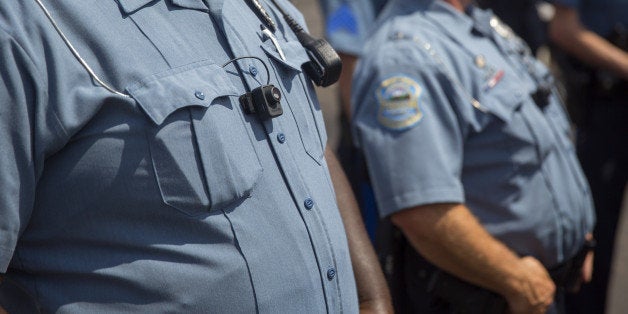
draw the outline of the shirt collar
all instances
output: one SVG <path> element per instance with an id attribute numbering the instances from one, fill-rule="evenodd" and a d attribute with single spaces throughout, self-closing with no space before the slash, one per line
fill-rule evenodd
<path id="1" fill-rule="evenodd" d="M 132 14 L 151 3 L 156 2 L 161 0 L 117 0 L 122 11 L 126 14 Z M 209 9 L 205 3 L 201 0 L 168 0 L 174 5 L 179 7 L 204 11 L 209 11 Z"/>
<path id="2" fill-rule="evenodd" d="M 487 37 L 493 36 L 493 26 L 491 26 L 491 21 L 495 16 L 491 9 L 484 10 L 474 6 L 471 6 L 468 13 L 473 21 L 473 25 L 474 29 L 482 34 Z"/>
<path id="3" fill-rule="evenodd" d="M 471 18 L 443 1 L 437 1 L 432 2 L 426 10 L 425 14 L 431 21 L 439 26 L 443 30 L 456 37 L 465 36 L 470 32 L 473 27 L 473 22 Z"/>
<path id="4" fill-rule="evenodd" d="M 437 0 L 432 2 L 429 6 L 425 14 L 431 21 L 439 26 L 446 33 L 460 42 L 466 42 L 469 32 L 476 31 L 484 36 L 488 37 L 492 36 L 492 29 L 490 22 L 493 15 L 492 11 L 488 10 L 483 10 L 471 5 L 467 8 L 466 13 L 458 11 L 450 5 L 442 1 Z"/>

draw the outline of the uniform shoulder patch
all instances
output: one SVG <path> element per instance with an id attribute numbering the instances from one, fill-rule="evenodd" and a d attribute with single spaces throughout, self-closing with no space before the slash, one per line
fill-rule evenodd
<path id="1" fill-rule="evenodd" d="M 400 131 L 408 129 L 419 123 L 423 116 L 419 102 L 422 92 L 422 88 L 417 81 L 406 76 L 399 75 L 391 77 L 382 81 L 376 92 L 376 96 L 379 104 L 377 119 L 380 124 L 385 127 L 392 130 Z"/>

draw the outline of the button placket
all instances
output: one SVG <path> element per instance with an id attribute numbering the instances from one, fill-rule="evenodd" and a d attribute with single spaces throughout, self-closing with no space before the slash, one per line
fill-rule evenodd
<path id="1" fill-rule="evenodd" d="M 274 151 L 276 160 L 285 174 L 284 178 L 287 185 L 294 195 L 301 195 L 301 204 L 295 204 L 301 212 L 306 212 L 308 206 L 315 207 L 314 201 L 310 197 L 311 193 L 309 190 L 310 186 L 307 179 L 303 175 L 300 163 L 295 154 L 294 147 L 290 145 L 282 145 L 279 134 L 285 132 L 283 138 L 287 140 L 286 133 L 291 136 L 300 136 L 299 125 L 292 125 L 285 115 L 279 118 L 262 122 L 267 134 L 276 140 L 268 141 Z M 303 222 L 307 230 L 314 254 L 319 266 L 319 273 L 322 279 L 326 278 L 328 269 L 321 265 L 335 265 L 334 246 L 328 239 L 329 235 L 319 215 L 314 211 L 311 215 L 302 215 Z M 342 312 L 339 291 L 339 286 L 337 280 L 328 280 L 324 294 L 327 301 L 329 312 Z M 238 36 L 229 36 L 228 40 L 235 54 L 246 55 L 255 54 L 246 49 L 244 45 L 238 41 Z M 252 75 L 244 76 L 244 79 L 249 86 L 256 86 L 259 82 Z M 271 83 L 275 83 L 278 88 L 285 89 L 281 82 L 274 82 L 273 78 L 278 79 L 277 73 L 271 72 Z M 268 65 L 271 70 L 277 70 L 274 64 L 270 60 Z M 307 206 L 303 197 L 310 198 Z M 226 32 L 230 33 L 234 30 L 227 27 Z M 286 100 L 285 106 L 292 109 Z M 284 131 L 277 133 L 278 128 Z M 249 65 L 249 72 L 252 70 Z M 334 269 L 334 277 L 336 276 Z"/>

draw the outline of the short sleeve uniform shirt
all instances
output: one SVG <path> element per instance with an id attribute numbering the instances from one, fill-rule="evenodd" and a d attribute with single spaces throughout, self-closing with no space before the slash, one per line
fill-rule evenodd
<path id="1" fill-rule="evenodd" d="M 323 154 L 326 138 L 321 112 L 310 82 L 300 68 L 309 59 L 273 4 L 261 2 L 277 25 L 276 44 L 259 26 L 265 24 L 244 1 L 152 0 L 44 1 L 56 23 L 99 79 L 126 96 L 112 93 L 95 82 L 66 45 L 35 1 L 3 1 L 0 5 L 0 187 L 0 271 L 32 294 L 46 312 L 100 313 L 135 312 L 238 313 L 357 312 L 357 297 L 346 239 Z M 270 82 L 282 91 L 283 116 L 264 121 L 243 112 L 237 99 L 247 91 Z M 277 2 L 303 24 L 302 16 L 286 0 Z"/>
<path id="2" fill-rule="evenodd" d="M 390 8 L 394 15 L 382 17 L 387 21 L 367 46 L 367 53 L 359 64 L 354 81 L 353 108 L 355 139 L 365 154 L 380 213 L 384 216 L 416 206 L 437 203 L 465 203 L 490 233 L 521 255 L 533 255 L 550 267 L 574 255 L 582 243 L 584 235 L 592 229 L 594 219 L 589 189 L 578 164 L 570 138 L 570 127 L 564 111 L 555 93 L 550 89 L 552 82 L 547 69 L 529 55 L 528 48 L 489 12 L 470 8 L 466 14 L 457 11 L 443 1 L 416 1 L 394 0 Z M 538 97 L 538 90 L 544 90 L 544 97 Z"/>

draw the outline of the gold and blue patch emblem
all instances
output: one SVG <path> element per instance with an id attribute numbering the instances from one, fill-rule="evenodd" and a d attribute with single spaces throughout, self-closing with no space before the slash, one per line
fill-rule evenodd
<path id="1" fill-rule="evenodd" d="M 405 76 L 394 76 L 381 82 L 379 87 L 376 92 L 379 105 L 377 119 L 380 124 L 388 129 L 400 131 L 410 128 L 415 125 L 422 119 L 423 115 L 419 106 L 419 100 L 422 93 L 422 87 L 414 80 Z"/>

